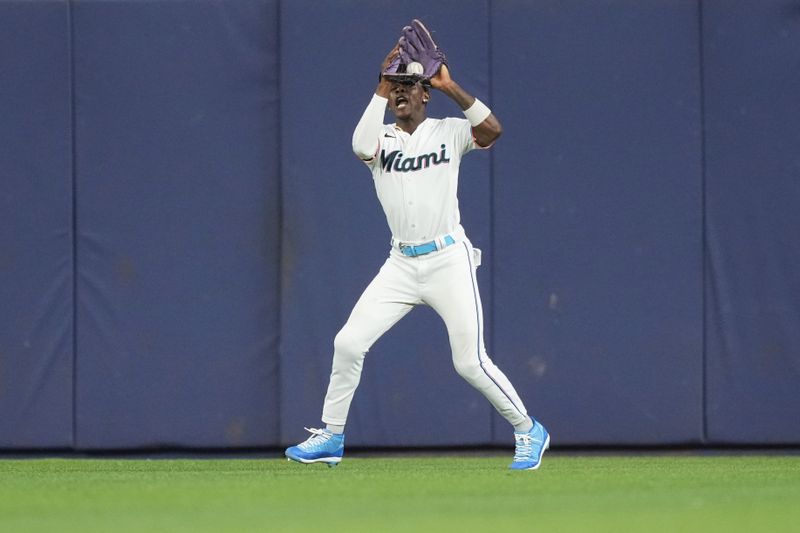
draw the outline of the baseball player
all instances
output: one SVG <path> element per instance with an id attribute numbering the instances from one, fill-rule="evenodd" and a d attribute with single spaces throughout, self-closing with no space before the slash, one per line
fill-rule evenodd
<path id="1" fill-rule="evenodd" d="M 482 307 L 475 275 L 482 255 L 469 241 L 460 222 L 457 195 L 458 173 L 462 157 L 471 150 L 489 148 L 503 131 L 499 122 L 487 106 L 460 87 L 451 77 L 445 57 L 421 22 L 416 20 L 404 29 L 400 40 L 383 62 L 379 84 L 352 136 L 353 150 L 370 171 L 392 235 L 389 257 L 359 299 L 346 323 L 335 337 L 332 371 L 322 414 L 326 429 L 306 429 L 313 434 L 307 440 L 286 450 L 287 458 L 304 463 L 323 462 L 332 467 L 341 461 L 344 449 L 344 431 L 349 408 L 360 379 L 365 354 L 376 341 L 416 305 L 427 304 L 441 316 L 446 325 L 456 371 L 487 398 L 514 429 L 516 448 L 511 470 L 531 470 L 539 467 L 544 451 L 549 447 L 550 435 L 542 424 L 531 418 L 511 383 L 490 359 L 484 347 Z M 463 111 L 465 118 L 427 119 L 426 106 L 431 97 L 431 87 L 449 96 Z M 382 124 L 387 105 L 396 118 L 395 124 Z"/>

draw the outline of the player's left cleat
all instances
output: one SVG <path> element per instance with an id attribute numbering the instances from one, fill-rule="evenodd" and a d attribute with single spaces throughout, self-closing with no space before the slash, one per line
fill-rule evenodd
<path id="1" fill-rule="evenodd" d="M 509 468 L 513 470 L 534 470 L 539 468 L 544 451 L 549 448 L 550 440 L 550 435 L 540 422 L 534 421 L 534 426 L 529 432 L 525 433 L 514 432 L 516 444 L 514 459 Z"/>
<path id="2" fill-rule="evenodd" d="M 295 446 L 290 447 L 286 449 L 285 454 L 288 459 L 307 464 L 318 462 L 326 463 L 330 467 L 336 466 L 341 460 L 343 456 L 344 446 L 344 434 L 334 434 L 327 429 L 321 430 L 322 429 L 304 428 L 312 434 L 307 440 Z"/>

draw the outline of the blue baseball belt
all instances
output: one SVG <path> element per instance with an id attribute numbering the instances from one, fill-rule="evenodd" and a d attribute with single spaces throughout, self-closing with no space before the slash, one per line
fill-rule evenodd
<path id="1" fill-rule="evenodd" d="M 441 249 L 437 245 L 436 240 L 414 246 L 409 245 L 405 245 L 401 243 L 399 245 L 400 252 L 405 256 L 410 257 L 415 257 L 427 254 Z M 444 247 L 455 244 L 455 240 L 451 235 L 446 235 L 443 239 Z"/>

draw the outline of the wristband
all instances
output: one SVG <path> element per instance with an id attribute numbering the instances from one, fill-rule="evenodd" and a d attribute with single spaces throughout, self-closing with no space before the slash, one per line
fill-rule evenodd
<path id="1" fill-rule="evenodd" d="M 479 99 L 475 98 L 475 100 L 469 108 L 463 111 L 464 114 L 470 123 L 472 127 L 476 127 L 481 123 L 491 114 L 491 110 L 482 102 Z"/>

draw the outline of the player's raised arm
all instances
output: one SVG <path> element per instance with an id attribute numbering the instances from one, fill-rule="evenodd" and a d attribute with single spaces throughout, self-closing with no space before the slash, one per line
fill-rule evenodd
<path id="1" fill-rule="evenodd" d="M 460 87 L 451 77 L 447 65 L 442 64 L 435 76 L 431 77 L 431 86 L 443 92 L 457 103 L 471 124 L 474 138 L 477 144 L 482 147 L 487 147 L 493 144 L 502 133 L 502 127 L 499 121 L 485 104 Z"/>
<path id="2" fill-rule="evenodd" d="M 391 84 L 381 76 L 376 91 L 356 127 L 353 134 L 352 143 L 353 151 L 359 159 L 369 162 L 376 156 L 379 145 L 379 136 L 389 95 L 391 91 Z M 390 63 L 398 56 L 399 45 L 396 45 L 385 58 L 381 66 L 380 72 L 384 72 Z"/>
<path id="3" fill-rule="evenodd" d="M 430 85 L 446 94 L 458 104 L 471 124 L 474 141 L 481 147 L 488 147 L 502 134 L 502 127 L 497 119 L 486 105 L 468 93 L 455 82 L 451 77 L 444 52 L 437 46 L 430 32 L 420 20 L 414 19 L 409 26 L 404 27 L 399 43 L 400 47 L 400 57 L 407 62 L 414 61 L 418 62 L 422 72 L 422 76 L 429 81 Z"/>

